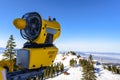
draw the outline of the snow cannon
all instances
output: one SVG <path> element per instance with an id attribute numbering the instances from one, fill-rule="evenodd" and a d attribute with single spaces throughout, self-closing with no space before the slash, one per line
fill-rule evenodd
<path id="1" fill-rule="evenodd" d="M 13 23 L 16 27 L 16 28 L 20 30 L 20 33 L 23 38 L 27 40 L 26 44 L 25 42 L 22 49 L 17 50 L 16 63 L 16 65 L 20 66 L 26 69 L 37 69 L 45 67 L 51 65 L 54 61 L 55 58 L 58 51 L 58 49 L 53 43 L 60 35 L 61 30 L 60 25 L 56 20 L 55 18 L 51 19 L 49 16 L 48 20 L 42 19 L 42 17 L 38 14 L 40 13 L 34 12 L 30 12 L 25 14 L 21 17 L 23 18 L 18 18 L 13 21 Z"/>

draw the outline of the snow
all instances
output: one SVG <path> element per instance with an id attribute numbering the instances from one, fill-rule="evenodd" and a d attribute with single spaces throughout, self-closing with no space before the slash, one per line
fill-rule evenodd
<path id="1" fill-rule="evenodd" d="M 73 59 L 77 60 L 78 63 L 79 58 L 78 60 L 77 56 L 71 55 L 71 54 L 63 56 L 62 54 L 59 54 L 56 56 L 55 63 L 58 62 L 62 62 L 63 63 L 65 67 L 65 71 L 66 71 L 70 74 L 68 75 L 60 74 L 60 75 L 53 78 L 46 79 L 49 80 L 81 80 L 82 76 L 82 67 L 81 66 L 71 67 L 69 66 L 69 62 L 72 58 Z M 102 65 L 94 65 L 97 70 L 98 68 L 98 71 L 96 71 L 97 80 L 120 80 L 120 75 L 116 74 L 114 74 L 111 72 L 107 70 L 103 69 Z M 63 59 L 64 57 L 64 61 Z"/>
<path id="2" fill-rule="evenodd" d="M 82 79 L 82 73 L 80 73 L 80 68 L 78 67 L 74 68 L 69 68 L 69 70 L 67 71 L 69 74 L 70 75 L 66 75 L 62 74 L 56 77 L 47 79 L 48 80 L 80 80 L 81 77 Z"/>
<path id="3" fill-rule="evenodd" d="M 95 68 L 99 68 L 100 70 L 100 71 L 96 73 L 97 79 L 98 80 L 120 80 L 120 75 L 116 74 L 114 74 L 111 72 L 105 69 L 103 69 L 102 65 L 96 66 L 95 64 Z"/>
<path id="4" fill-rule="evenodd" d="M 76 67 L 78 66 L 74 67 L 70 67 L 69 65 L 69 61 L 72 59 L 74 59 L 78 61 L 77 58 L 77 56 L 73 55 L 69 55 L 71 54 L 64 56 L 61 55 L 63 54 L 58 54 L 56 57 L 55 62 L 53 63 L 59 62 L 63 63 L 65 67 L 65 72 L 66 70 L 69 74 L 70 75 L 66 75 L 62 74 L 56 77 L 47 79 L 48 80 L 80 80 L 82 77 L 82 72 L 81 69 L 82 71 L 81 67 Z M 66 58 L 63 60 L 61 59 Z"/>
<path id="5" fill-rule="evenodd" d="M 2 54 L 0 54 L 0 60 L 2 60 Z"/>

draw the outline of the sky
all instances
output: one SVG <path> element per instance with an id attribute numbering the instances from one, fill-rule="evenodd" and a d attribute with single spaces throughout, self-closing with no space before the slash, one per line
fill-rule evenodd
<path id="1" fill-rule="evenodd" d="M 13 24 L 13 20 L 16 18 L 21 18 L 22 16 L 23 15 L 28 12 L 37 12 L 41 15 L 43 19 L 48 19 L 48 16 L 51 16 L 53 18 L 55 17 L 60 24 L 61 26 L 61 33 L 60 37 L 53 43 L 59 48 L 60 51 L 67 51 L 71 50 L 76 51 L 87 51 L 106 52 L 116 52 L 120 53 L 120 0 L 0 0 L 0 47 L 5 47 L 10 35 L 12 34 L 13 35 L 18 48 L 22 48 L 23 44 L 27 41 L 21 37 L 19 30 L 16 29 Z"/>

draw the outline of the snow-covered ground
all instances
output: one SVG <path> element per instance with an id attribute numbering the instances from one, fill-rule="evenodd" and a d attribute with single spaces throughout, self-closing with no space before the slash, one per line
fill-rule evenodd
<path id="1" fill-rule="evenodd" d="M 2 58 L 2 54 L 0 54 L 0 61 Z"/>
<path id="2" fill-rule="evenodd" d="M 77 56 L 71 55 L 71 54 L 63 56 L 62 54 L 59 54 L 56 56 L 55 63 L 58 62 L 60 62 L 64 64 L 65 68 L 65 72 L 66 71 L 70 74 L 68 75 L 64 75 L 63 73 L 58 76 L 57 76 L 53 78 L 45 79 L 48 80 L 81 80 L 82 76 L 82 70 L 81 66 L 76 65 L 76 67 L 71 67 L 69 66 L 69 62 L 72 58 L 73 59 L 77 60 L 78 63 L 78 59 Z M 120 80 L 120 75 L 116 74 L 114 74 L 111 72 L 102 68 L 102 65 L 95 65 L 95 69 L 96 68 L 100 70 L 96 72 L 97 80 Z M 0 61 L 2 58 L 2 54 L 0 54 Z"/>
<path id="3" fill-rule="evenodd" d="M 64 64 L 65 68 L 65 70 L 70 74 L 68 75 L 60 74 L 60 75 L 53 78 L 46 79 L 49 80 L 81 80 L 82 76 L 82 70 L 81 66 L 71 67 L 69 66 L 69 62 L 72 58 L 77 60 L 78 61 L 77 57 L 69 54 L 69 55 L 62 56 L 62 54 L 58 54 L 55 60 L 55 64 L 57 62 L 62 62 Z M 96 72 L 97 80 L 120 80 L 120 75 L 114 74 L 111 72 L 102 68 L 102 65 L 95 65 L 95 68 L 99 69 L 99 72 Z"/>

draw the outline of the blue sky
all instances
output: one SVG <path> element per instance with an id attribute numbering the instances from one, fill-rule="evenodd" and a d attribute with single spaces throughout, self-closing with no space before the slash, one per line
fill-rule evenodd
<path id="1" fill-rule="evenodd" d="M 45 19 L 49 18 L 48 17 L 48 16 L 55 17 L 60 24 L 62 29 L 61 35 L 54 43 L 59 49 L 60 50 L 67 50 L 86 51 L 91 51 L 110 52 L 120 52 L 120 0 L 33 0 L 0 0 L 0 47 L 5 47 L 7 41 L 10 35 L 13 34 L 14 37 L 18 48 L 22 47 L 22 46 L 25 41 L 20 35 L 19 30 L 18 30 L 13 26 L 12 22 L 15 18 L 19 18 L 23 16 L 22 15 L 28 12 L 32 12 L 34 11 L 40 13 L 41 16 Z"/>

